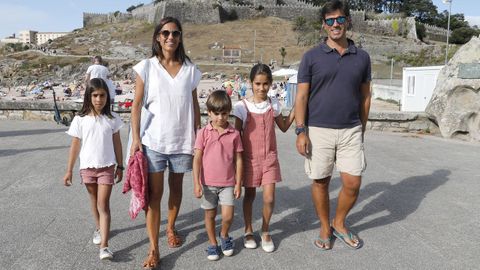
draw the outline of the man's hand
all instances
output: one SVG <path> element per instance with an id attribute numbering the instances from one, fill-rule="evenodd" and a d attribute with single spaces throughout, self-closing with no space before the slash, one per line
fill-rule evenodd
<path id="1" fill-rule="evenodd" d="M 303 132 L 298 135 L 297 136 L 296 143 L 297 151 L 303 156 L 307 157 L 310 153 L 309 154 L 310 141 L 308 137 L 305 133 L 306 132 Z"/>

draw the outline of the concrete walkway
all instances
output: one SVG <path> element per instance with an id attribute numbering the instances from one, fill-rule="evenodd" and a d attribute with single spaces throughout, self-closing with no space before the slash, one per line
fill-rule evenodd
<path id="1" fill-rule="evenodd" d="M 480 167 L 480 145 L 425 136 L 369 132 L 366 136 L 366 150 L 368 165 L 359 199 L 348 220 L 351 229 L 359 233 L 365 244 L 360 250 L 351 250 L 338 240 L 331 251 L 323 252 L 311 245 L 319 226 L 310 198 L 310 183 L 303 171 L 303 161 L 294 148 L 295 136 L 291 130 L 286 134 L 277 133 L 283 179 L 277 188 L 276 207 L 272 222 L 272 236 L 278 249 L 273 253 L 267 254 L 260 248 L 254 250 L 244 249 L 242 244 L 243 224 L 240 200 L 236 205 L 234 224 L 230 234 L 235 238 L 236 249 L 233 257 L 225 257 L 216 262 L 208 262 L 205 253 L 207 238 L 203 225 L 203 212 L 199 207 L 199 200 L 193 198 L 191 174 L 186 174 L 184 184 L 184 198 L 177 227 L 186 242 L 178 249 L 168 249 L 164 232 L 166 218 L 163 212 L 160 239 L 161 269 L 475 269 L 479 268 L 480 210 Z M 65 171 L 70 139 L 64 132 L 66 128 L 50 122 L 0 121 L 0 244 L 0 269 L 139 269 L 148 249 L 143 214 L 131 222 L 127 212 L 130 196 L 121 194 L 121 184 L 115 187 L 111 199 L 112 221 L 110 246 L 115 253 L 114 261 L 102 262 L 98 260 L 98 248 L 90 242 L 94 226 L 89 210 L 89 202 L 84 186 L 80 185 L 77 172 L 73 187 L 65 188 L 61 181 Z M 261 193 L 259 192 L 255 206 L 254 227 L 258 230 L 261 225 Z M 335 205 L 340 185 L 337 173 L 331 183 L 331 205 Z M 166 209 L 167 187 L 161 209 Z M 126 138 L 126 127 L 122 132 Z"/>

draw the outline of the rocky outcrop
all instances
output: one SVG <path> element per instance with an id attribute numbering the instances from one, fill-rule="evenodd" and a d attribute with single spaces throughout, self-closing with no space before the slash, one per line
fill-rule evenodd
<path id="1" fill-rule="evenodd" d="M 431 100 L 426 109 L 426 111 L 432 119 L 436 121 L 443 137 L 450 138 L 458 138 L 470 140 L 480 141 L 480 52 L 480 37 L 473 37 L 470 42 L 461 47 L 454 56 L 440 72 Z"/>

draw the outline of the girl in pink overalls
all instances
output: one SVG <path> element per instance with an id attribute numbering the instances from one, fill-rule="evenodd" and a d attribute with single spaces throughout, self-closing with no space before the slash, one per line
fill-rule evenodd
<path id="1" fill-rule="evenodd" d="M 244 180 L 245 194 L 243 202 L 243 209 L 245 225 L 244 246 L 247 248 L 256 248 L 257 244 L 253 235 L 252 220 L 252 208 L 256 193 L 256 187 L 263 187 L 263 222 L 260 236 L 262 249 L 267 252 L 273 252 L 275 247 L 269 233 L 269 225 L 274 206 L 275 190 L 275 184 L 281 181 L 280 167 L 278 162 L 275 129 L 275 122 L 284 133 L 289 128 L 294 119 L 294 115 L 293 111 L 286 117 L 282 116 L 281 111 L 281 104 L 275 99 L 269 99 L 267 95 L 273 80 L 271 70 L 267 65 L 261 64 L 257 64 L 252 69 L 250 73 L 250 78 L 252 85 L 253 96 L 243 100 L 235 104 L 233 113 L 236 118 L 235 123 L 235 127 L 241 132 L 244 149 L 243 155 L 244 161 Z"/>

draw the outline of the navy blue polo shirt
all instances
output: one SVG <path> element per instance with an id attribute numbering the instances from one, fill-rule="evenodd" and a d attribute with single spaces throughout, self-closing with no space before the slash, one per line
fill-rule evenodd
<path id="1" fill-rule="evenodd" d="M 325 42 L 316 47 L 311 49 L 305 53 L 300 64 L 297 79 L 298 83 L 310 83 L 309 98 L 306 119 L 306 125 L 311 126 L 337 129 L 354 127 L 360 125 L 361 84 L 371 81 L 371 65 L 368 53 L 361 49 L 357 48 L 352 40 L 348 40 L 348 47 L 345 53 L 341 55 L 334 49 L 330 48 Z"/>

